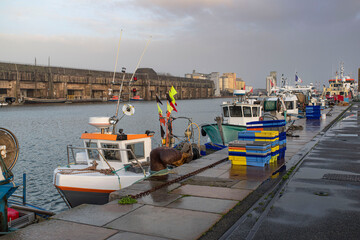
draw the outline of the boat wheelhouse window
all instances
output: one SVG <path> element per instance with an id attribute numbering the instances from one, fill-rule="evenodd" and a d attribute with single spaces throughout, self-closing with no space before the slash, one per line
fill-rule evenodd
<path id="1" fill-rule="evenodd" d="M 230 109 L 230 116 L 233 117 L 242 117 L 242 110 L 241 106 L 231 106 L 229 107 Z"/>
<path id="2" fill-rule="evenodd" d="M 344 92 L 340 92 L 340 95 L 344 95 Z"/>
<path id="3" fill-rule="evenodd" d="M 285 101 L 286 110 L 287 109 L 294 109 L 294 102 L 292 101 Z"/>
<path id="4" fill-rule="evenodd" d="M 117 144 L 101 143 L 101 147 L 103 148 L 103 153 L 106 160 L 111 160 L 120 161 L 121 163 L 120 150 L 110 150 L 109 148 L 119 149 L 119 146 Z"/>
<path id="5" fill-rule="evenodd" d="M 244 106 L 243 109 L 244 113 L 244 117 L 252 117 L 251 112 L 251 107 Z"/>
<path id="6" fill-rule="evenodd" d="M 253 118 L 254 117 L 258 117 L 259 115 L 259 108 L 257 107 L 252 107 Z"/>
<path id="7" fill-rule="evenodd" d="M 326 92 L 326 95 L 330 95 L 330 92 Z"/>
<path id="8" fill-rule="evenodd" d="M 229 117 L 229 113 L 227 105 L 226 107 L 223 107 L 223 111 L 224 117 Z"/>
<path id="9" fill-rule="evenodd" d="M 135 155 L 137 159 L 139 159 L 144 158 L 145 154 L 144 153 L 144 142 L 137 142 L 139 143 L 128 144 L 126 145 L 126 149 L 130 149 Z M 128 151 L 127 152 L 128 156 L 128 160 L 130 160 L 135 159 L 132 153 Z"/>
<path id="10" fill-rule="evenodd" d="M 99 160 L 99 154 L 98 150 L 92 149 L 87 149 L 89 159 Z M 89 148 L 98 148 L 97 143 L 95 142 L 86 142 L 86 147 Z"/>

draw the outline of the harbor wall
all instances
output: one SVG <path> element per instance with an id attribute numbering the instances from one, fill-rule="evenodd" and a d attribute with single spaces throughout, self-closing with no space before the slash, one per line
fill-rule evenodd
<path id="1" fill-rule="evenodd" d="M 155 100 L 155 96 L 157 95 L 164 99 L 171 86 L 174 86 L 178 93 L 176 99 L 188 99 L 211 98 L 214 96 L 214 82 L 210 80 L 204 80 L 163 75 L 159 75 L 152 68 L 139 68 L 135 74 L 137 81 L 132 81 L 129 86 L 129 82 L 133 73 L 127 73 L 117 72 L 113 82 L 113 72 L 90 70 L 58 67 L 40 66 L 22 64 L 4 63 L 0 63 L 0 97 L 14 97 L 18 103 L 26 97 L 48 99 L 58 99 L 65 98 L 69 100 L 78 99 L 78 100 L 95 99 L 100 99 L 105 101 L 112 95 L 118 95 L 122 80 L 124 77 L 124 86 L 122 92 L 123 97 L 135 95 L 135 93 L 146 100 Z"/>

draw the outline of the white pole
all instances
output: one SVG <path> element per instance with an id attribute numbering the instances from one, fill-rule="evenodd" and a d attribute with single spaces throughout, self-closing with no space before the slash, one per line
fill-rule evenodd
<path id="1" fill-rule="evenodd" d="M 118 60 L 119 51 L 121 39 L 122 37 L 122 30 L 121 28 L 120 38 L 119 40 L 117 53 L 115 67 L 114 66 L 114 71 L 112 83 L 114 83 L 114 82 L 116 71 Z"/>
<path id="2" fill-rule="evenodd" d="M 150 36 L 143 51 L 141 56 L 134 71 L 132 76 L 131 77 L 129 84 L 129 90 L 130 92 L 130 87 L 131 83 L 133 80 L 135 74 L 137 70 L 144 55 L 149 44 L 152 37 Z M 131 95 L 129 91 L 129 100 L 130 102 Z"/>

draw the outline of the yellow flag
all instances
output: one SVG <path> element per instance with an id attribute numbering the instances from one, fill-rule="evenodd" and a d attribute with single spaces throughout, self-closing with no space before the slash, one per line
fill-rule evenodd
<path id="1" fill-rule="evenodd" d="M 162 111 L 158 103 L 157 102 L 158 112 L 160 114 L 162 114 Z"/>
<path id="2" fill-rule="evenodd" d="M 172 96 L 176 95 L 177 93 L 177 92 L 173 86 L 172 86 L 169 92 L 169 95 Z"/>
<path id="3" fill-rule="evenodd" d="M 173 109 L 170 105 L 168 101 L 167 104 L 167 113 L 168 111 L 170 114 Z"/>
<path id="4" fill-rule="evenodd" d="M 176 102 L 174 96 L 175 94 L 176 96 L 177 92 L 173 86 L 172 86 L 169 92 L 169 96 L 171 99 L 171 101 L 174 105 Z"/>

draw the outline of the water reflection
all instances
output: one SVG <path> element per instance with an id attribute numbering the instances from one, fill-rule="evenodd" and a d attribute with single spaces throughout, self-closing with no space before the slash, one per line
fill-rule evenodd
<path id="1" fill-rule="evenodd" d="M 249 166 L 237 165 L 233 165 L 228 173 L 230 175 L 226 176 L 231 179 L 243 180 L 254 181 L 263 181 L 275 174 L 283 167 L 285 163 L 285 159 L 283 158 L 275 162 L 264 166 L 264 167 Z"/>

